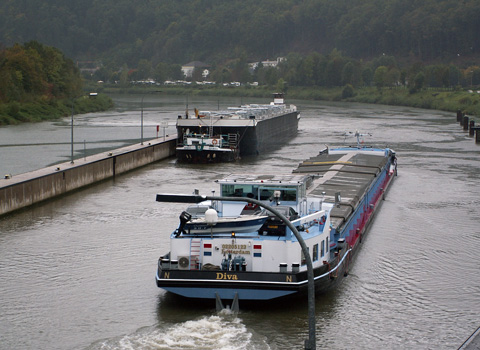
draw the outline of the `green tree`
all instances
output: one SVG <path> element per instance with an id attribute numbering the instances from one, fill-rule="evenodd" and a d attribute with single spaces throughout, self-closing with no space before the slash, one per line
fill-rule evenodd
<path id="1" fill-rule="evenodd" d="M 156 81 L 162 83 L 165 81 L 170 79 L 169 76 L 169 69 L 168 64 L 164 63 L 165 62 L 162 62 L 158 63 L 154 70 L 153 76 L 155 80 Z"/>
<path id="2" fill-rule="evenodd" d="M 278 71 L 276 68 L 272 67 L 267 67 L 265 70 L 265 82 L 267 85 L 272 87 L 276 85 L 278 81 Z"/>
<path id="3" fill-rule="evenodd" d="M 460 85 L 461 81 L 461 74 L 462 74 L 460 70 L 457 66 L 451 65 L 449 65 L 449 75 L 448 79 L 449 81 L 449 85 L 447 85 L 451 87 L 455 86 Z"/>
<path id="4" fill-rule="evenodd" d="M 425 81 L 425 75 L 423 72 L 419 72 L 415 77 L 414 82 L 414 87 L 417 91 L 422 89 L 424 85 Z"/>
<path id="5" fill-rule="evenodd" d="M 298 78 L 301 82 L 302 80 L 302 85 L 306 86 L 310 86 L 314 85 L 315 81 L 314 72 L 315 74 L 315 64 L 314 59 L 312 55 L 310 55 L 301 61 L 297 70 Z"/>
<path id="6" fill-rule="evenodd" d="M 408 85 L 407 84 L 407 72 L 405 70 L 401 70 L 400 75 L 400 83 L 404 86 Z"/>
<path id="7" fill-rule="evenodd" d="M 354 76 L 354 66 L 352 62 L 349 62 L 345 64 L 342 71 L 342 82 L 344 85 L 348 84 L 352 85 L 353 84 Z"/>
<path id="8" fill-rule="evenodd" d="M 330 56 L 332 56 L 328 63 L 326 67 L 326 85 L 330 87 L 337 86 L 342 86 L 342 73 L 345 62 L 344 58 L 339 53 L 335 52 Z"/>
<path id="9" fill-rule="evenodd" d="M 249 72 L 247 60 L 245 55 L 241 54 L 240 58 L 235 61 L 232 71 L 232 77 L 233 81 L 237 81 L 243 83 L 245 83 L 251 81 L 251 75 Z"/>
<path id="10" fill-rule="evenodd" d="M 342 98 L 346 98 L 353 97 L 354 95 L 354 90 L 352 85 L 350 84 L 346 84 L 342 91 Z"/>
<path id="11" fill-rule="evenodd" d="M 137 78 L 142 80 L 152 78 L 153 72 L 152 65 L 150 61 L 145 59 L 141 59 L 138 63 L 137 68 Z"/>
<path id="12" fill-rule="evenodd" d="M 370 86 L 372 81 L 373 81 L 373 77 L 374 73 L 370 67 L 366 67 L 362 70 L 362 74 L 361 74 L 363 82 L 365 86 Z"/>
<path id="13" fill-rule="evenodd" d="M 286 93 L 288 89 L 288 86 L 286 81 L 282 78 L 279 78 L 276 85 L 276 91 L 278 92 L 282 92 Z"/>
<path id="14" fill-rule="evenodd" d="M 253 78 L 252 76 L 253 81 L 256 81 L 260 83 L 261 84 L 263 84 L 265 80 L 264 77 L 264 68 L 262 62 L 258 62 L 253 72 Z"/>
<path id="15" fill-rule="evenodd" d="M 379 66 L 375 71 L 374 73 L 373 80 L 375 84 L 375 86 L 379 89 L 385 86 L 386 84 L 388 69 L 386 66 Z"/>
<path id="16" fill-rule="evenodd" d="M 221 84 L 230 82 L 232 81 L 232 77 L 230 69 L 227 68 L 229 67 L 221 66 L 217 66 L 217 67 L 211 74 L 212 78 L 217 84 Z"/>
<path id="17" fill-rule="evenodd" d="M 468 66 L 464 71 L 464 75 L 466 83 L 466 85 L 472 87 L 472 86 L 480 84 L 480 67 L 476 66 Z"/>
<path id="18" fill-rule="evenodd" d="M 399 84 L 401 75 L 400 70 L 395 67 L 394 67 L 390 69 L 389 69 L 386 74 L 385 77 L 385 84 L 388 86 L 395 86 Z"/>

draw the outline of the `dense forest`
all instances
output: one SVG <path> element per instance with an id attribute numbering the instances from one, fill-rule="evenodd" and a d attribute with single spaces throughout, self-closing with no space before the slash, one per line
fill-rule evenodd
<path id="1" fill-rule="evenodd" d="M 107 66 L 136 67 L 141 59 L 147 60 L 154 66 L 161 62 L 181 64 L 197 59 L 212 65 L 223 64 L 229 60 L 244 55 L 249 62 L 284 56 L 293 52 L 305 55 L 312 53 L 328 54 L 335 49 L 349 57 L 369 60 L 384 54 L 408 62 L 471 64 L 470 58 L 480 54 L 480 2 L 476 0 L 319 0 L 192 0 L 172 1 L 150 0 L 133 1 L 127 0 L 81 0 L 75 1 L 55 0 L 33 1 L 4 0 L 0 4 L 0 41 L 5 47 L 33 40 L 59 48 L 69 57 L 82 61 L 97 60 Z"/>
<path id="2" fill-rule="evenodd" d="M 11 47 L 0 50 L 0 125 L 29 121 L 35 121 L 60 117 L 69 113 L 73 108 L 77 113 L 88 111 L 103 110 L 112 106 L 111 100 L 105 96 L 99 96 L 94 99 L 89 99 L 82 90 L 83 82 L 79 71 L 72 60 L 65 57 L 61 51 L 55 48 L 43 45 L 34 40 L 21 45 L 17 43 Z"/>

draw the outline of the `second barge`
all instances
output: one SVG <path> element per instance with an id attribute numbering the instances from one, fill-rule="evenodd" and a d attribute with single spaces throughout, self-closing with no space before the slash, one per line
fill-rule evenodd
<path id="1" fill-rule="evenodd" d="M 180 161 L 189 162 L 216 162 L 222 159 L 234 160 L 241 156 L 256 155 L 276 148 L 292 139 L 297 133 L 300 116 L 296 106 L 285 104 L 283 93 L 275 93 L 273 102 L 269 104 L 252 104 L 229 108 L 225 111 L 214 112 L 210 111 L 196 111 L 194 117 L 184 116 L 179 116 L 176 125 L 178 138 L 177 143 L 177 156 Z M 224 146 L 230 148 L 233 152 L 225 152 Z"/>

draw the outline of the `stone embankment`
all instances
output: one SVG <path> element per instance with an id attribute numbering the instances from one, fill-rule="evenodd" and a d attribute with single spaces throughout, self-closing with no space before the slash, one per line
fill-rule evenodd
<path id="1" fill-rule="evenodd" d="M 176 135 L 172 135 L 165 139 L 161 138 L 146 141 L 141 144 L 137 144 L 75 160 L 71 162 L 63 163 L 26 173 L 12 176 L 6 175 L 0 181 L 0 215 L 8 213 L 51 198 L 65 194 L 69 192 L 118 175 L 153 162 L 167 158 L 175 155 Z"/>

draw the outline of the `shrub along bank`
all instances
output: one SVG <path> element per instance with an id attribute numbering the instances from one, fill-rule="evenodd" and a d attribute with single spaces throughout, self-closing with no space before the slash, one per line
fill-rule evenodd
<path id="1" fill-rule="evenodd" d="M 386 87 L 382 88 L 370 87 L 355 88 L 350 85 L 343 87 L 330 88 L 322 87 L 288 87 L 286 94 L 287 100 L 295 99 L 308 100 L 340 101 L 415 107 L 416 108 L 433 109 L 454 112 L 461 110 L 464 114 L 480 116 L 480 94 L 476 91 L 467 91 L 460 89 L 438 89 L 430 88 L 413 91 L 403 87 L 394 88 Z M 180 95 L 228 96 L 271 98 L 273 92 L 280 91 L 279 88 L 264 86 L 219 87 L 215 86 L 211 87 L 191 85 L 192 86 L 161 86 L 163 94 Z M 108 93 L 143 93 L 158 90 L 158 87 L 147 88 L 143 87 L 134 87 L 126 89 L 104 87 L 103 92 Z"/>
<path id="2" fill-rule="evenodd" d="M 113 107 L 113 102 L 111 98 L 104 94 L 100 94 L 94 97 L 83 96 L 73 99 L 65 99 L 57 100 L 40 98 L 27 102 L 18 102 L 14 101 L 7 103 L 0 103 L 0 125 L 13 125 L 28 122 L 35 122 L 58 119 L 72 114 L 72 104 L 74 113 L 77 114 L 107 110 Z"/>

